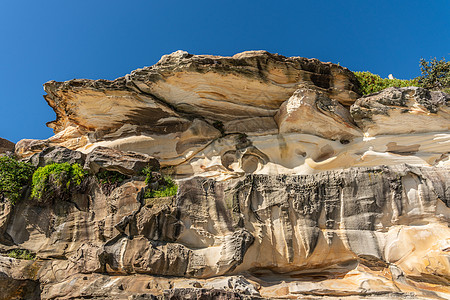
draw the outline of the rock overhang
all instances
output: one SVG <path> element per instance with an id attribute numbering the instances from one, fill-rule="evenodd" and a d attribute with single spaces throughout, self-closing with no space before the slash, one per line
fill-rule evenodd
<path id="1" fill-rule="evenodd" d="M 87 153 L 99 145 L 126 151 L 136 151 L 156 157 L 162 165 L 174 167 L 181 176 L 212 175 L 225 178 L 249 172 L 297 174 L 309 174 L 325 170 L 358 166 L 394 165 L 401 161 L 412 164 L 429 165 L 448 163 L 446 157 L 449 126 L 449 96 L 443 93 L 416 88 L 393 88 L 360 98 L 358 81 L 350 70 L 338 65 L 300 57 L 288 57 L 263 51 L 247 51 L 228 57 L 209 55 L 193 55 L 181 50 L 161 58 L 155 65 L 136 70 L 113 81 L 78 79 L 62 82 L 51 81 L 44 84 L 47 102 L 56 112 L 58 120 L 48 123 L 56 134 L 43 142 L 19 142 L 17 154 L 24 156 L 41 151 L 42 147 L 58 145 Z M 248 145 L 242 148 L 238 140 L 244 135 Z M 399 151 L 412 148 L 416 151 Z"/>

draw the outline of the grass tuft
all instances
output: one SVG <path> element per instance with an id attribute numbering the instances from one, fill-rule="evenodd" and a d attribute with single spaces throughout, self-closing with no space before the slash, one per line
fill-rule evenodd
<path id="1" fill-rule="evenodd" d="M 7 254 L 7 256 L 12 258 L 19 259 L 30 260 L 34 260 L 36 256 L 32 253 L 25 249 L 16 249 L 9 251 Z"/>

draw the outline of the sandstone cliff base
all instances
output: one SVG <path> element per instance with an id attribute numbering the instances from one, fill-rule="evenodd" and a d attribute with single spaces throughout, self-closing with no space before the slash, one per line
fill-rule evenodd
<path id="1" fill-rule="evenodd" d="M 399 167 L 357 168 L 341 171 L 329 171 L 314 175 L 248 175 L 243 178 L 219 182 L 212 179 L 197 178 L 180 181 L 178 196 L 145 201 L 138 192 L 145 184 L 137 178 L 124 183 L 109 195 L 103 194 L 97 182 L 92 182 L 88 193 L 75 195 L 71 201 L 47 206 L 37 205 L 31 200 L 24 201 L 12 208 L 4 204 L 2 217 L 3 247 L 21 247 L 38 254 L 39 260 L 26 261 L 0 256 L 0 264 L 5 280 L 1 281 L 2 287 L 21 286 L 17 291 L 40 293 L 43 299 L 81 299 L 85 298 L 114 299 L 128 299 L 143 294 L 157 296 L 164 299 L 184 299 L 189 294 L 207 295 L 217 288 L 225 299 L 258 298 L 286 298 L 328 296 L 371 296 L 445 299 L 449 294 L 449 259 L 450 176 L 447 169 L 404 166 Z"/>

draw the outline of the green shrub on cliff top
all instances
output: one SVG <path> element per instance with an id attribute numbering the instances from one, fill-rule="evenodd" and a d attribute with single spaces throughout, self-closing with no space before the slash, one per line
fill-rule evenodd
<path id="1" fill-rule="evenodd" d="M 363 95 L 367 95 L 372 93 L 377 92 L 389 87 L 401 87 L 416 86 L 420 86 L 418 79 L 407 80 L 393 79 L 382 78 L 378 75 L 371 73 L 367 71 L 365 72 L 354 72 L 354 73 L 358 80 L 360 84 L 360 90 Z"/>
<path id="2" fill-rule="evenodd" d="M 31 196 L 39 201 L 45 199 L 49 199 L 60 196 L 67 196 L 71 188 L 79 186 L 82 182 L 87 173 L 79 164 L 59 163 L 53 163 L 37 169 L 33 175 L 32 180 L 32 191 Z"/>
<path id="3" fill-rule="evenodd" d="M 441 90 L 447 93 L 450 93 L 450 61 L 445 61 L 445 58 L 438 61 L 435 57 L 429 62 L 422 58 L 420 61 L 422 75 L 418 78 L 420 83 L 424 88 L 437 90 Z"/>
<path id="4" fill-rule="evenodd" d="M 17 161 L 14 159 L 3 155 L 0 159 L 0 194 L 1 198 L 7 197 L 12 204 L 15 204 L 22 196 L 22 192 L 24 187 L 30 184 L 33 173 L 35 169 L 31 164 L 26 163 Z"/>
<path id="5" fill-rule="evenodd" d="M 380 91 L 389 87 L 403 87 L 414 86 L 421 87 L 433 90 L 440 90 L 447 93 L 450 93 L 450 62 L 443 58 L 439 61 L 435 58 L 431 59 L 429 62 L 422 58 L 420 61 L 420 67 L 422 75 L 414 79 L 409 80 L 391 79 L 383 79 L 378 75 L 367 72 L 354 72 L 360 84 L 360 90 L 363 95 L 365 95 Z"/>

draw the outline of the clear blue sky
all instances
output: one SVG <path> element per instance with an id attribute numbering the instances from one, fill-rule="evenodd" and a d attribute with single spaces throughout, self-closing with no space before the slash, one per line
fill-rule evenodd
<path id="1" fill-rule="evenodd" d="M 112 79 L 122 76 L 137 68 L 154 64 L 162 55 L 181 49 L 194 54 L 232 55 L 240 51 L 262 49 L 288 56 L 301 56 L 339 63 L 353 71 L 367 70 L 385 77 L 391 72 L 397 78 L 408 79 L 420 75 L 419 58 L 450 58 L 450 0 L 422 1 L 282 1 L 220 1 L 216 0 L 202 1 L 132 1 L 111 1 L 18 0 L 13 1 L 0 1 L 0 136 L 15 142 L 23 138 L 43 139 L 52 135 L 52 131 L 45 126 L 45 122 L 54 120 L 55 115 L 43 98 L 42 83 L 51 80 L 63 81 L 75 78 Z"/>

